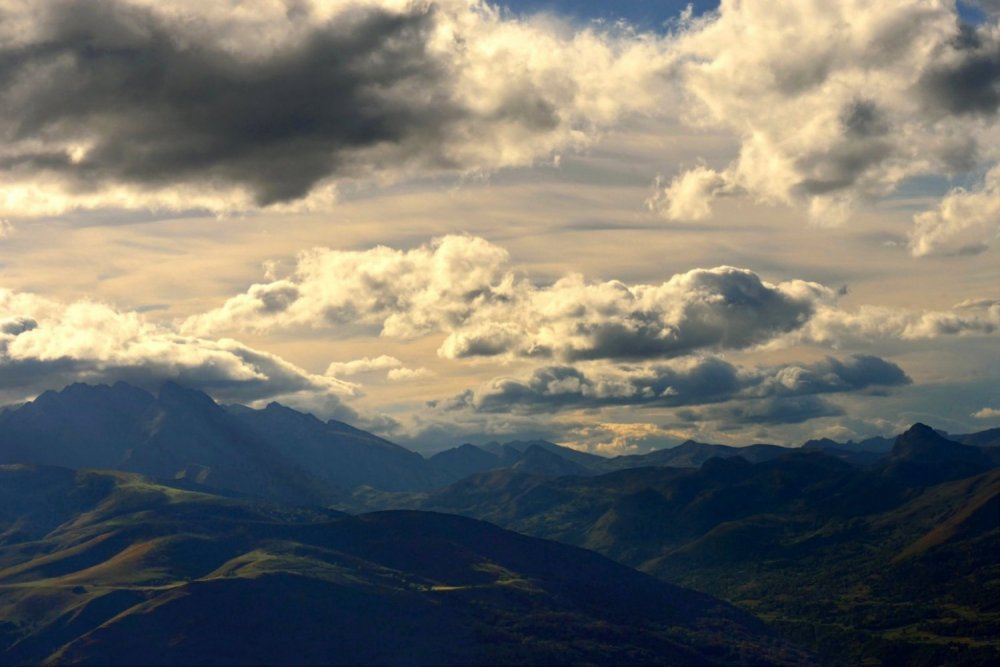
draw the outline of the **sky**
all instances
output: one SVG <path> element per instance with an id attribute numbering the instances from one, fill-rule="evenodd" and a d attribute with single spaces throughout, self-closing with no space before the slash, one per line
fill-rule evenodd
<path id="1" fill-rule="evenodd" d="M 168 378 L 206 391 L 220 401 L 262 406 L 274 401 L 357 425 L 424 453 L 468 442 L 540 438 L 607 455 L 650 451 L 692 438 L 708 442 L 797 444 L 815 436 L 844 440 L 896 433 L 918 420 L 955 433 L 1000 426 L 1000 3 L 939 0 L 728 0 L 718 3 L 425 0 L 96 0 L 0 0 L 0 403 L 15 403 L 73 382 L 128 382 L 154 390 Z"/>

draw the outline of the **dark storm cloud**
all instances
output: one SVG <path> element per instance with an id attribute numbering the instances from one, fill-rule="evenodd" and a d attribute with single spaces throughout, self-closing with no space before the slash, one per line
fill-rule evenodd
<path id="1" fill-rule="evenodd" d="M 9 172 L 53 172 L 69 180 L 83 192 L 109 179 L 149 186 L 204 179 L 250 187 L 260 205 L 303 197 L 317 181 L 350 168 L 344 159 L 347 151 L 383 144 L 419 143 L 431 162 L 444 159 L 431 148 L 457 112 L 439 86 L 445 74 L 426 50 L 427 32 L 432 25 L 433 9 L 397 14 L 375 8 L 345 12 L 326 25 L 318 25 L 302 40 L 252 59 L 187 33 L 148 10 L 112 0 L 47 3 L 39 34 L 30 43 L 0 48 L 0 130 L 8 145 L 40 139 L 52 146 L 69 141 L 92 142 L 92 148 L 77 162 L 65 151 L 23 149 L 0 160 L 0 168 Z M 512 108 L 509 113 L 540 113 Z"/>
<path id="2" fill-rule="evenodd" d="M 920 79 L 919 88 L 925 103 L 933 109 L 957 115 L 972 114 L 994 116 L 1000 107 L 1000 41 L 970 26 L 963 26 L 953 44 L 954 52 L 939 65 L 928 70 Z"/>
<path id="3" fill-rule="evenodd" d="M 615 406 L 643 406 L 676 407 L 718 403 L 736 399 L 754 399 L 756 415 L 779 414 L 782 405 L 790 411 L 795 405 L 799 414 L 806 414 L 806 407 L 819 414 L 816 402 L 790 400 L 821 394 L 857 392 L 908 384 L 910 380 L 897 365 L 877 357 L 858 355 L 842 360 L 829 358 L 813 364 L 777 366 L 745 370 L 718 358 L 702 358 L 685 365 L 627 366 L 582 369 L 568 366 L 553 366 L 536 369 L 528 378 L 498 378 L 473 390 L 468 390 L 438 405 L 447 410 L 471 410 L 484 413 L 548 413 L 566 409 L 588 409 Z M 768 403 L 774 404 L 768 411 L 758 406 Z"/>
<path id="4" fill-rule="evenodd" d="M 730 405 L 678 410 L 677 416 L 684 421 L 693 422 L 719 422 L 737 428 L 742 425 L 753 424 L 767 425 L 776 424 L 796 424 L 818 418 L 840 416 L 845 414 L 842 408 L 817 396 L 801 396 L 737 402 Z"/>

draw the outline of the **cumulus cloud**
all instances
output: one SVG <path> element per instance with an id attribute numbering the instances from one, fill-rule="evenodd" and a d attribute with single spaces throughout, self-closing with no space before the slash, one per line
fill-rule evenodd
<path id="1" fill-rule="evenodd" d="M 231 210 L 294 203 L 310 208 L 328 203 L 338 178 L 390 179 L 409 174 L 490 169 L 529 164 L 558 150 L 582 147 L 623 114 L 655 110 L 666 58 L 657 39 L 555 25 L 553 18 L 510 18 L 481 0 L 227 0 L 219 2 L 128 0 L 4 0 L 0 5 L 0 102 L 2 106 L 0 164 L 0 211 L 15 215 L 51 214 L 74 208 L 107 207 Z"/>
<path id="2" fill-rule="evenodd" d="M 970 415 L 973 417 L 980 419 L 993 419 L 1000 418 L 1000 408 L 985 407 Z"/>
<path id="3" fill-rule="evenodd" d="M 222 400 L 255 401 L 280 398 L 293 403 L 308 396 L 324 398 L 328 411 L 349 419 L 359 416 L 340 400 L 357 392 L 357 386 L 330 377 L 312 374 L 272 354 L 256 350 L 229 338 L 217 340 L 185 336 L 146 321 L 140 314 L 120 311 L 101 303 L 86 301 L 63 304 L 31 294 L 0 289 L 0 394 L 11 401 L 77 381 L 94 382 L 124 381 L 154 389 L 167 378 L 208 392 Z"/>
<path id="4" fill-rule="evenodd" d="M 908 178 L 926 174 L 961 175 L 978 166 L 996 164 L 1000 89 L 1000 28 L 993 17 L 978 26 L 962 25 L 953 3 L 923 0 L 781 0 L 765 3 L 723 0 L 717 14 L 695 21 L 673 46 L 678 80 L 690 104 L 689 120 L 695 124 L 728 128 L 741 138 L 739 157 L 722 168 L 699 166 L 679 174 L 650 201 L 670 219 L 699 219 L 708 216 L 714 197 L 744 191 L 762 202 L 805 206 L 814 222 L 835 223 L 844 219 L 858 203 L 889 194 Z M 996 206 L 974 214 L 972 208 L 996 198 L 993 174 L 981 193 L 952 192 L 938 211 L 917 218 L 913 252 L 920 256 L 938 248 L 971 248 L 996 234 Z"/>
<path id="5" fill-rule="evenodd" d="M 334 362 L 329 365 L 326 371 L 326 375 L 338 378 L 362 374 L 386 371 L 386 378 L 390 381 L 405 381 L 430 376 L 431 372 L 425 368 L 407 368 L 403 362 L 396 358 L 388 355 L 381 355 L 374 358 L 367 357 L 346 362 Z"/>
<path id="6" fill-rule="evenodd" d="M 629 423 L 600 422 L 568 428 L 566 435 L 568 439 L 560 444 L 576 449 L 611 456 L 638 454 L 653 450 L 668 444 L 674 444 L 687 438 L 662 426 L 651 423 Z"/>
<path id="7" fill-rule="evenodd" d="M 475 312 L 492 302 L 510 300 L 514 290 L 514 278 L 505 268 L 508 257 L 506 251 L 482 239 L 464 236 L 448 236 L 412 250 L 403 251 L 381 246 L 365 251 L 342 251 L 320 248 L 301 253 L 293 276 L 268 283 L 254 285 L 245 293 L 231 299 L 218 309 L 192 317 L 183 325 L 186 331 L 201 332 L 237 328 L 257 330 L 350 324 L 376 327 L 383 335 L 407 338 L 451 328 L 469 320 Z"/>
<path id="8" fill-rule="evenodd" d="M 953 189 L 939 203 L 936 209 L 919 214 L 915 218 L 915 225 L 910 236 L 911 251 L 916 256 L 974 254 L 987 249 L 991 242 L 1000 236 L 1000 166 L 996 166 L 988 172 L 981 186 L 971 191 L 960 188 Z"/>
<path id="9" fill-rule="evenodd" d="M 657 177 L 653 184 L 654 194 L 645 202 L 650 210 L 662 212 L 668 219 L 682 221 L 694 221 L 708 218 L 711 213 L 711 204 L 714 199 L 726 193 L 733 193 L 739 189 L 733 180 L 702 164 L 681 174 L 664 187 L 662 177 Z"/>
<path id="10" fill-rule="evenodd" d="M 858 355 L 841 360 L 830 357 L 814 364 L 790 365 L 756 368 L 741 368 L 716 357 L 691 358 L 668 364 L 632 366 L 625 365 L 551 366 L 537 368 L 527 377 L 498 377 L 474 389 L 470 389 L 435 406 L 447 411 L 469 411 L 485 413 L 548 413 L 568 409 L 589 409 L 616 406 L 642 406 L 679 407 L 724 402 L 736 399 L 759 400 L 758 406 L 773 402 L 775 409 L 794 404 L 790 399 L 833 393 L 855 392 L 908 384 L 910 380 L 899 366 L 877 357 Z M 810 405 L 805 401 L 799 401 L 800 408 Z M 766 412 L 757 407 L 761 420 Z"/>
<path id="11" fill-rule="evenodd" d="M 366 357 L 359 359 L 346 362 L 334 362 L 330 363 L 326 371 L 326 375 L 337 377 L 349 376 L 378 371 L 403 368 L 403 362 L 396 358 L 388 355 L 381 355 L 374 358 Z"/>
<path id="12" fill-rule="evenodd" d="M 807 324 L 789 337 L 798 341 L 837 347 L 852 343 L 862 343 L 889 340 L 925 340 L 948 336 L 981 336 L 994 335 L 1000 331 L 1000 300 L 985 299 L 963 301 L 947 311 L 923 311 L 868 305 L 864 305 L 852 311 L 826 306 L 819 308 Z"/>
<path id="13" fill-rule="evenodd" d="M 589 282 L 579 275 L 569 275 L 548 286 L 538 286 L 510 267 L 506 251 L 478 237 L 447 236 L 407 252 L 381 247 L 365 251 L 315 249 L 300 256 L 296 270 L 290 277 L 254 286 L 217 309 L 191 318 L 184 325 L 185 332 L 198 333 L 236 329 L 260 330 L 351 324 L 373 326 L 384 336 L 411 337 L 432 333 L 446 333 L 438 354 L 451 359 L 501 356 L 571 360 L 668 358 L 708 349 L 736 349 L 757 345 L 804 326 L 819 304 L 836 296 L 823 285 L 799 280 L 770 284 L 749 270 L 730 267 L 691 270 L 657 285 L 629 285 L 619 281 Z"/>
<path id="14" fill-rule="evenodd" d="M 402 367 L 389 370 L 386 375 L 386 379 L 392 382 L 404 382 L 432 376 L 434 373 L 425 367 L 413 368 Z"/>

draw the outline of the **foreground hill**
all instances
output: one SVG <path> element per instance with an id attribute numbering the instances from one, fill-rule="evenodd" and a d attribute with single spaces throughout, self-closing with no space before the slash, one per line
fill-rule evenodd
<path id="1" fill-rule="evenodd" d="M 820 451 L 801 450 L 755 464 L 740 458 L 710 459 L 699 469 L 637 468 L 596 476 L 552 479 L 505 470 L 483 473 L 429 494 L 367 497 L 381 506 L 404 506 L 476 516 L 515 530 L 590 548 L 666 580 L 718 595 L 769 620 L 789 636 L 838 661 L 898 664 L 993 664 L 1000 659 L 1000 568 L 1000 471 L 982 449 L 947 440 L 925 425 L 917 425 L 896 439 L 892 450 L 880 464 L 862 469 Z"/>
<path id="2" fill-rule="evenodd" d="M 29 466 L 0 466 L 0 663 L 91 664 L 598 664 L 809 663 L 805 655 L 777 639 L 755 618 L 709 596 L 670 585 L 582 549 L 512 533 L 472 519 L 424 512 L 385 512 L 352 517 L 325 510 L 268 505 L 154 484 L 138 475 Z"/>

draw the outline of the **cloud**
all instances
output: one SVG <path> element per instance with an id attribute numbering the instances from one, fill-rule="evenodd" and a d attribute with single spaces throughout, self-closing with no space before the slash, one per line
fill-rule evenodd
<path id="1" fill-rule="evenodd" d="M 966 0 L 966 4 L 974 6 L 987 13 L 995 15 L 1000 14 L 1000 0 Z"/>
<path id="2" fill-rule="evenodd" d="M 433 372 L 428 369 L 423 367 L 415 368 L 410 368 L 402 367 L 389 370 L 386 375 L 386 379 L 392 382 L 404 382 L 433 376 Z"/>
<path id="3" fill-rule="evenodd" d="M 382 246 L 364 251 L 341 251 L 319 248 L 302 253 L 292 277 L 253 286 L 245 293 L 231 299 L 218 309 L 192 317 L 183 325 L 186 331 L 197 332 L 239 328 L 253 330 L 319 327 L 348 324 L 374 327 L 386 336 L 409 338 L 450 328 L 469 320 L 475 312 L 492 302 L 510 300 L 514 290 L 514 278 L 504 268 L 508 258 L 506 251 L 480 238 L 461 236 L 448 236 L 407 252 Z"/>
<path id="4" fill-rule="evenodd" d="M 608 456 L 614 456 L 644 453 L 671 444 L 676 444 L 686 438 L 657 424 L 649 423 L 626 423 L 601 422 L 568 428 L 565 436 L 567 440 L 561 443 L 565 446 Z"/>
<path id="5" fill-rule="evenodd" d="M 853 311 L 846 311 L 833 306 L 820 307 L 806 325 L 788 337 L 796 341 L 837 347 L 853 343 L 864 343 L 888 340 L 927 340 L 947 336 L 983 336 L 994 335 L 1000 332 L 1000 301 L 990 299 L 967 300 L 946 311 L 923 311 L 868 305 L 863 305 Z M 776 341 L 776 344 L 787 344 L 789 341 Z"/>
<path id="6" fill-rule="evenodd" d="M 738 401 L 728 405 L 678 410 L 676 414 L 680 419 L 690 422 L 716 422 L 721 431 L 744 427 L 749 424 L 765 425 L 786 424 L 797 424 L 820 418 L 842 416 L 846 413 L 842 408 L 817 396 L 799 396 L 795 397 L 775 397 L 754 401 Z"/>
<path id="7" fill-rule="evenodd" d="M 357 386 L 326 376 L 312 374 L 276 356 L 225 338 L 216 340 L 181 335 L 149 322 L 136 312 L 122 312 L 102 303 L 83 301 L 63 304 L 31 294 L 0 289 L 0 395 L 7 400 L 16 400 L 77 381 L 106 383 L 120 380 L 155 389 L 167 378 L 206 391 L 221 400 L 248 402 L 277 399 L 292 403 L 322 397 L 329 414 L 338 414 L 341 418 L 360 419 L 360 415 L 340 401 L 358 392 Z"/>
<path id="8" fill-rule="evenodd" d="M 329 205 L 338 178 L 393 179 L 405 176 L 529 165 L 557 150 L 580 148 L 626 113 L 656 110 L 665 60 L 663 47 L 654 38 L 558 26 L 551 17 L 510 19 L 480 0 L 321 0 L 217 2 L 126 0 L 6 0 L 0 4 L 0 102 L 2 106 L 0 162 L 0 213 L 25 216 L 101 207 L 232 210 L 295 204 L 308 208 Z"/>
<path id="9" fill-rule="evenodd" d="M 750 399 L 773 402 L 776 408 L 796 404 L 785 400 L 821 394 L 855 392 L 907 384 L 911 381 L 897 365 L 877 357 L 856 355 L 842 361 L 831 357 L 817 363 L 756 368 L 741 368 L 716 357 L 691 358 L 669 364 L 631 366 L 627 365 L 549 366 L 537 368 L 528 377 L 500 377 L 434 405 L 446 411 L 469 411 L 483 413 L 548 413 L 572 409 L 591 409 L 616 406 L 642 406 L 675 407 L 720 403 L 736 399 Z M 799 408 L 808 406 L 807 402 L 799 402 Z"/>
<path id="10" fill-rule="evenodd" d="M 725 194 L 734 193 L 740 189 L 731 179 L 705 166 L 701 165 L 684 172 L 670 182 L 669 186 L 663 187 L 662 176 L 655 179 L 653 195 L 645 202 L 650 210 L 662 212 L 669 220 L 690 221 L 702 220 L 710 216 L 712 200 Z"/>
<path id="11" fill-rule="evenodd" d="M 973 254 L 986 250 L 992 241 L 1000 235 L 1000 166 L 995 166 L 986 175 L 980 187 L 971 191 L 960 188 L 953 189 L 940 201 L 936 209 L 919 214 L 915 218 L 915 224 L 910 236 L 910 251 L 916 256 Z"/>
<path id="12" fill-rule="evenodd" d="M 393 382 L 412 380 L 433 375 L 427 368 L 408 368 L 397 358 L 385 354 L 374 358 L 365 357 L 361 359 L 344 362 L 334 362 L 329 365 L 325 373 L 328 376 L 337 378 L 383 371 L 386 371 L 386 379 Z"/>
<path id="13" fill-rule="evenodd" d="M 407 252 L 383 247 L 365 251 L 341 251 L 319 248 L 302 254 L 291 277 L 255 285 L 217 309 L 189 318 L 182 327 L 189 334 L 238 329 L 259 330 L 360 325 L 376 328 L 383 336 L 406 338 L 435 333 L 448 334 L 438 350 L 442 357 L 453 359 L 502 356 L 567 360 L 671 358 L 706 349 L 739 349 L 761 344 L 804 325 L 820 303 L 835 298 L 835 293 L 822 285 L 799 280 L 770 284 L 749 270 L 730 267 L 699 269 L 676 275 L 659 285 L 629 285 L 619 281 L 589 282 L 579 275 L 569 275 L 548 286 L 538 286 L 510 267 L 507 252 L 483 239 L 469 236 L 447 236 Z"/>
<path id="14" fill-rule="evenodd" d="M 985 407 L 970 415 L 973 417 L 979 419 L 991 419 L 1000 418 L 1000 408 Z"/>
<path id="15" fill-rule="evenodd" d="M 385 355 L 381 355 L 375 358 L 365 357 L 364 358 L 347 362 L 332 362 L 328 367 L 325 374 L 329 376 L 340 377 L 349 376 L 377 371 L 403 368 L 403 362 L 391 356 Z"/>
<path id="16" fill-rule="evenodd" d="M 873 3 L 854 0 L 778 0 L 766 3 L 723 1 L 717 14 L 698 19 L 672 44 L 677 81 L 689 105 L 688 120 L 695 125 L 728 128 L 741 139 L 739 156 L 726 166 L 699 166 L 676 175 L 651 198 L 651 205 L 672 220 L 695 220 L 707 217 L 714 198 L 743 191 L 762 203 L 804 206 L 815 223 L 841 223 L 858 204 L 891 194 L 906 180 L 919 175 L 963 175 L 978 167 L 997 165 L 1000 92 L 1000 29 L 994 16 L 977 26 L 962 25 L 953 3 L 918 0 L 888 0 Z M 982 192 L 952 192 L 941 205 L 941 210 L 916 217 L 913 251 L 918 256 L 934 251 L 975 248 L 996 234 L 995 176 L 993 172 Z"/>

